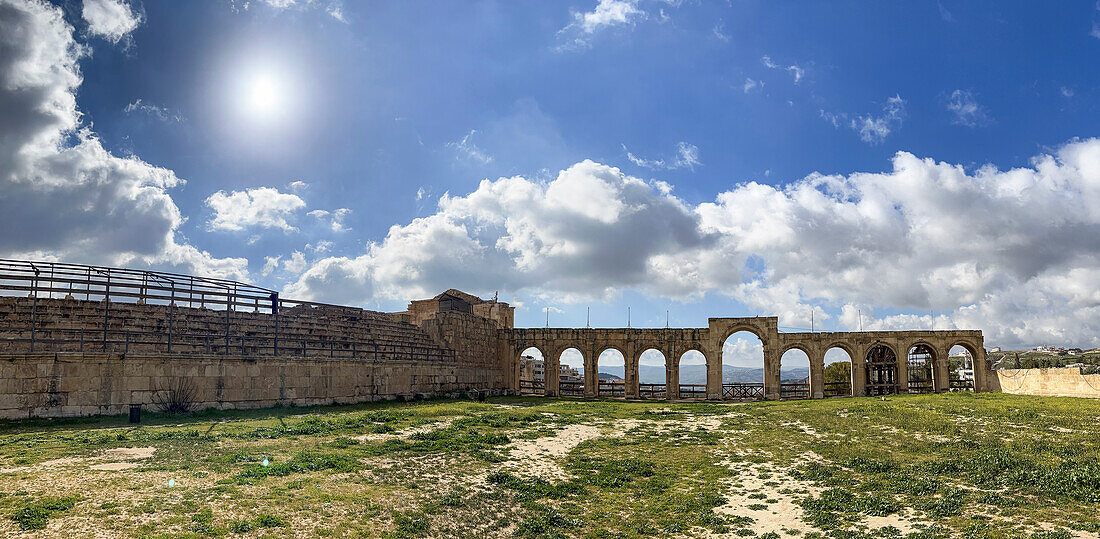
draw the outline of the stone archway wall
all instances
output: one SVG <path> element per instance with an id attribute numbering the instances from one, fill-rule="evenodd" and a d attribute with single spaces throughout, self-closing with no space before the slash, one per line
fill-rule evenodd
<path id="1" fill-rule="evenodd" d="M 706 328 L 643 329 L 635 328 L 526 328 L 504 330 L 516 358 L 524 348 L 534 346 L 547 353 L 546 373 L 556 373 L 558 358 L 566 348 L 577 348 L 585 357 L 586 396 L 596 396 L 598 354 L 611 347 L 622 352 L 625 362 L 625 393 L 627 398 L 638 398 L 639 356 L 645 350 L 652 348 L 661 352 L 666 360 L 666 382 L 669 399 L 677 399 L 679 358 L 689 350 L 698 350 L 705 356 L 707 367 L 707 399 L 720 400 L 722 395 L 722 347 L 727 337 L 739 331 L 748 331 L 759 337 L 763 345 L 765 399 L 780 398 L 780 359 L 787 350 L 798 347 L 810 357 L 811 398 L 823 398 L 824 352 L 833 347 L 842 347 L 852 358 L 853 395 L 865 396 L 866 355 L 869 348 L 882 344 L 894 349 L 897 363 L 897 393 L 907 392 L 908 368 L 908 351 L 914 344 L 924 344 L 933 348 L 935 355 L 933 370 L 936 392 L 948 388 L 946 354 L 954 345 L 964 345 L 974 354 L 975 391 L 988 391 L 989 370 L 986 361 L 982 332 L 978 330 L 779 333 L 777 317 L 746 317 L 741 318 L 710 318 Z M 547 376 L 546 395 L 557 395 L 556 376 Z"/>

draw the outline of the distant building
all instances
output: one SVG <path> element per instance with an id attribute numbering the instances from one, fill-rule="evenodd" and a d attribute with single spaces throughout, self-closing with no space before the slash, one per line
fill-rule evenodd
<path id="1" fill-rule="evenodd" d="M 537 360 L 530 356 L 525 356 L 521 358 L 520 367 L 520 379 L 525 380 L 544 381 L 545 377 L 545 364 L 543 360 Z"/>
<path id="2" fill-rule="evenodd" d="M 997 353 L 1002 351 L 1001 347 L 997 346 L 998 347 L 994 347 L 989 351 L 993 353 Z"/>
<path id="3" fill-rule="evenodd" d="M 569 367 L 566 365 L 559 365 L 559 380 L 569 382 L 583 382 L 583 379 L 578 370 L 578 369 Z"/>

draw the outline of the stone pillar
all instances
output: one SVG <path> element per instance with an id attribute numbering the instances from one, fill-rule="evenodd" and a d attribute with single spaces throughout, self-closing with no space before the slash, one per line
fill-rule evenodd
<path id="1" fill-rule="evenodd" d="M 810 398 L 816 399 L 820 399 L 824 398 L 824 379 L 823 375 L 824 369 L 824 350 L 816 349 L 809 355 L 810 369 L 809 377 L 810 391 Z"/>
<path id="2" fill-rule="evenodd" d="M 627 341 L 624 345 L 624 398 L 637 398 L 639 379 L 638 373 L 640 356 L 640 352 L 636 352 L 637 347 L 635 341 Z"/>
<path id="3" fill-rule="evenodd" d="M 707 367 L 707 400 L 721 400 L 723 388 L 722 355 L 721 356 L 722 343 L 718 343 L 716 347 L 713 343 L 709 350 L 704 350 Z"/>
<path id="4" fill-rule="evenodd" d="M 974 392 L 982 392 L 989 391 L 989 384 L 988 379 L 991 374 L 988 367 L 986 355 L 983 342 L 978 345 L 972 356 L 974 376 Z"/>
<path id="5" fill-rule="evenodd" d="M 908 348 L 903 350 L 899 347 L 895 346 L 897 370 L 896 391 L 899 394 L 908 394 L 909 390 L 908 379 L 909 381 L 908 370 Z"/>
<path id="6" fill-rule="evenodd" d="M 545 370 L 544 381 L 544 390 L 546 396 L 555 396 L 559 395 L 560 367 L 560 357 L 563 351 L 562 349 L 555 347 L 551 349 L 551 357 L 544 357 L 544 366 Z"/>
<path id="7" fill-rule="evenodd" d="M 584 356 L 584 377 L 585 383 L 584 396 L 591 398 L 598 396 L 598 358 L 594 351 L 592 343 L 585 343 L 582 353 Z"/>
<path id="8" fill-rule="evenodd" d="M 765 399 L 770 400 L 780 400 L 780 358 L 777 353 L 777 347 L 765 343 L 763 347 L 764 359 L 764 391 Z"/>
<path id="9" fill-rule="evenodd" d="M 935 359 L 933 363 L 933 382 L 935 392 L 939 393 L 948 392 L 950 389 L 950 367 L 948 359 L 949 349 L 943 346 L 941 346 L 935 349 Z"/>
<path id="10" fill-rule="evenodd" d="M 867 378 L 866 371 L 866 348 L 858 346 L 852 346 L 854 357 L 851 358 L 852 362 L 852 395 L 856 397 L 866 396 L 866 382 Z"/>
<path id="11" fill-rule="evenodd" d="M 679 357 L 674 354 L 666 357 L 666 400 L 675 400 L 679 399 Z"/>

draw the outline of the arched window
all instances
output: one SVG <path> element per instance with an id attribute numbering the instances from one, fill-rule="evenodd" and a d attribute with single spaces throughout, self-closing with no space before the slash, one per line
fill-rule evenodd
<path id="1" fill-rule="evenodd" d="M 544 395 L 546 375 L 545 368 L 545 363 L 542 352 L 536 347 L 530 347 L 520 352 L 519 363 L 519 393 L 522 395 Z"/>
<path id="2" fill-rule="evenodd" d="M 723 391 L 722 398 L 739 400 L 764 398 L 764 369 L 763 344 L 759 337 L 748 331 L 741 331 L 732 334 L 724 341 L 721 353 Z"/>
<path id="3" fill-rule="evenodd" d="M 678 375 L 678 390 L 680 399 L 706 399 L 707 372 L 706 359 L 702 353 L 696 350 L 688 350 L 679 358 Z"/>
<path id="4" fill-rule="evenodd" d="M 656 349 L 651 348 L 642 352 L 639 357 L 638 375 L 639 379 L 639 386 L 638 397 L 645 399 L 662 399 L 666 398 L 667 371 L 668 367 L 666 359 L 663 353 Z"/>
<path id="5" fill-rule="evenodd" d="M 619 350 L 609 348 L 603 351 L 597 358 L 597 365 L 598 385 L 597 396 L 604 397 L 625 397 L 625 358 Z"/>
<path id="6" fill-rule="evenodd" d="M 866 358 L 866 391 L 869 396 L 892 394 L 897 393 L 897 360 L 896 355 L 892 349 L 884 345 L 875 345 L 868 350 Z"/>
<path id="7" fill-rule="evenodd" d="M 974 391 L 974 354 L 968 347 L 961 345 L 955 345 L 949 350 L 948 361 L 948 374 L 951 391 L 964 390 Z"/>
<path id="8" fill-rule="evenodd" d="M 931 347 L 925 344 L 917 344 L 908 350 L 908 379 L 907 392 L 912 393 L 930 393 L 934 391 L 934 383 L 933 368 L 935 357 L 935 352 Z"/>
<path id="9" fill-rule="evenodd" d="M 784 353 L 780 359 L 780 399 L 810 398 L 810 370 L 809 357 L 802 349 L 792 348 Z"/>
<path id="10" fill-rule="evenodd" d="M 584 395 L 585 386 L 584 367 L 584 359 L 582 353 L 576 348 L 569 348 L 561 353 L 559 360 L 559 395 L 567 397 L 580 397 Z"/>
<path id="11" fill-rule="evenodd" d="M 823 386 L 825 398 L 853 396 L 852 371 L 852 358 L 844 348 L 838 347 L 832 347 L 826 351 L 824 359 Z"/>

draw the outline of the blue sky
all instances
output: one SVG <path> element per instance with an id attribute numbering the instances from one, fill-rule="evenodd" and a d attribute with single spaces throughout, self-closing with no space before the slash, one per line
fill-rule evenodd
<path id="1" fill-rule="evenodd" d="M 263 1 L 160 2 L 0 0 L 0 28 L 26 31 L 27 42 L 3 41 L 0 60 L 33 59 L 34 64 L 0 63 L 12 92 L 0 94 L 2 109 L 26 105 L 50 112 L 0 123 L 0 151 L 10 151 L 0 203 L 12 210 L 0 246 L 4 255 L 153 267 L 226 275 L 282 290 L 287 295 L 389 310 L 451 286 L 517 303 L 517 325 L 560 325 L 582 325 L 623 326 L 660 326 L 703 326 L 707 316 L 778 315 L 783 327 L 825 329 L 889 328 L 983 328 L 989 345 L 1100 344 L 1097 232 L 1099 191 L 1100 6 L 1093 2 L 927 2 L 919 3 L 594 0 L 568 3 Z M 16 216 L 46 207 L 56 222 L 33 233 Z"/>

